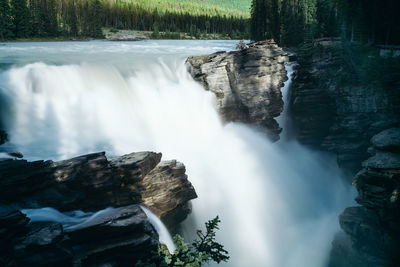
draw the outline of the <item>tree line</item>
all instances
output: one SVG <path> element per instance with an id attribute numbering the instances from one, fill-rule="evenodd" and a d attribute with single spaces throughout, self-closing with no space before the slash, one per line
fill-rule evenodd
<path id="1" fill-rule="evenodd" d="M 301 43 L 308 38 L 325 37 L 333 37 L 342 36 L 352 41 L 375 44 L 400 44 L 400 17 L 396 14 L 400 8 L 400 1 L 396 0 L 388 0 L 384 1 L 380 0 L 253 0 L 251 11 L 251 37 L 255 40 L 259 40 L 273 38 L 282 45 L 293 46 Z"/>
<path id="2" fill-rule="evenodd" d="M 238 33 L 245 35 L 249 32 L 248 25 L 248 19 L 235 13 L 224 12 L 220 10 L 207 7 L 197 10 L 193 8 L 172 8 L 152 0 L 148 1 L 94 0 L 0 0 L 0 40 L 6 40 L 17 38 L 42 37 L 52 37 L 61 36 L 76 37 L 80 36 L 98 38 L 102 38 L 102 27 L 110 27 L 122 29 L 153 31 L 156 25 L 158 31 L 185 32 L 189 33 L 195 30 L 196 32 L 229 34 Z"/>

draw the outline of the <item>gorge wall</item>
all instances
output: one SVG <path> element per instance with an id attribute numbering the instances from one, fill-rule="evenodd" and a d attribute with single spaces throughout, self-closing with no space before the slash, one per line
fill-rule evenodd
<path id="1" fill-rule="evenodd" d="M 370 156 L 367 160 L 362 163 L 362 168 L 355 177 L 353 183 L 356 187 L 358 192 L 357 202 L 360 206 L 347 208 L 340 216 L 339 220 L 343 232 L 337 235 L 333 243 L 333 247 L 330 266 L 334 267 L 363 266 L 398 266 L 400 259 L 398 252 L 400 248 L 400 202 L 399 198 L 400 186 L 400 128 L 391 128 L 376 135 L 371 139 L 372 145 L 369 150 Z"/>
<path id="2" fill-rule="evenodd" d="M 201 82 L 206 90 L 209 90 L 215 94 L 217 99 L 217 106 L 222 117 L 227 121 L 243 122 L 258 126 L 266 132 L 272 140 L 278 140 L 281 129 L 274 118 L 280 115 L 283 109 L 282 95 L 280 90 L 287 78 L 284 62 L 289 60 L 287 53 L 282 50 L 274 41 L 270 40 L 250 44 L 237 51 L 227 52 L 219 52 L 205 56 L 188 57 L 187 61 L 189 64 L 189 71 L 195 79 Z"/>
<path id="3" fill-rule="evenodd" d="M 400 152 L 399 148 L 400 136 L 400 128 L 392 128 L 400 125 L 400 86 L 398 82 L 386 87 L 373 82 L 369 83 L 349 80 L 352 76 L 347 73 L 346 64 L 351 64 L 357 69 L 356 62 L 347 63 L 343 60 L 353 60 L 346 57 L 345 48 L 337 41 L 325 41 L 314 44 L 314 50 L 308 54 L 301 54 L 292 84 L 290 110 L 296 133 L 296 138 L 302 143 L 313 148 L 331 151 L 336 154 L 338 163 L 341 168 L 350 172 L 349 178 L 356 173 L 353 183 L 358 191 L 357 203 L 361 205 L 347 208 L 340 216 L 339 220 L 342 231 L 334 239 L 329 267 L 398 266 L 399 258 L 398 254 L 400 241 L 399 221 L 400 203 L 398 197 L 400 177 Z"/>
<path id="4" fill-rule="evenodd" d="M 367 150 L 370 138 L 381 131 L 399 124 L 400 120 L 400 85 L 385 88 L 372 84 L 363 84 L 352 81 L 352 77 L 347 75 L 343 60 L 343 49 L 338 46 L 339 42 L 322 42 L 316 45 L 320 47 L 310 55 L 300 57 L 291 88 L 291 114 L 296 131 L 296 137 L 301 143 L 316 148 L 331 151 L 336 153 L 339 165 L 355 174 L 360 169 L 362 161 L 368 157 Z"/>
<path id="5" fill-rule="evenodd" d="M 140 208 L 139 204 L 146 206 L 156 214 L 172 230 L 187 217 L 191 210 L 189 201 L 197 197 L 195 190 L 187 178 L 184 165 L 176 161 L 161 161 L 161 153 L 145 152 L 134 153 L 110 159 L 106 159 L 105 152 L 100 152 L 57 162 L 49 161 L 41 161 L 29 162 L 25 160 L 4 159 L 0 160 L 0 186 L 2 193 L 0 199 L 0 234 L 2 239 L 0 261 L 4 266 L 14 266 L 43 264 L 69 266 L 75 264 L 87 266 L 97 266 L 97 264 L 107 264 L 121 266 L 130 266 L 136 261 L 150 256 L 152 249 L 158 245 L 158 235 L 149 222 L 145 214 Z M 104 210 L 92 220 L 71 228 L 64 228 L 59 222 L 32 222 L 19 210 L 24 209 L 50 207 L 64 212 L 77 210 L 92 211 Z M 108 207 L 114 207 L 111 211 Z"/>

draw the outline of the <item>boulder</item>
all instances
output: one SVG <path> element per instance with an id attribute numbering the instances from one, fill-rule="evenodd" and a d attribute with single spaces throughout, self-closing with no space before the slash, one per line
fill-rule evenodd
<path id="1" fill-rule="evenodd" d="M 273 140 L 278 140 L 281 129 L 274 118 L 280 115 L 283 109 L 282 95 L 280 89 L 287 78 L 284 62 L 288 61 L 288 55 L 274 42 L 270 40 L 250 44 L 239 51 L 225 52 L 218 52 L 210 55 L 204 56 L 189 57 L 187 60 L 190 72 L 194 79 L 202 83 L 204 88 L 214 93 L 217 100 L 217 107 L 224 120 L 228 122 L 242 122 L 252 124 L 259 127 L 268 133 L 269 137 Z"/>

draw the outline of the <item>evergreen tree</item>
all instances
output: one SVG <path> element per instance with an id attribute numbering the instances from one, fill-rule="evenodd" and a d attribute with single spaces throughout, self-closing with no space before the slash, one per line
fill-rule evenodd
<path id="1" fill-rule="evenodd" d="M 29 37 L 31 33 L 30 18 L 30 14 L 29 9 L 28 9 L 26 0 L 11 0 L 12 14 L 13 18 L 13 22 L 15 26 L 14 32 L 16 37 L 22 38 Z"/>
<path id="2" fill-rule="evenodd" d="M 68 24 L 69 28 L 69 35 L 72 36 L 76 37 L 78 34 L 78 28 L 76 11 L 75 2 L 74 0 L 73 0 L 68 3 L 66 19 L 66 23 Z"/>
<path id="3" fill-rule="evenodd" d="M 11 19 L 11 8 L 10 8 L 8 0 L 0 0 L 0 40 L 4 41 L 5 40 L 12 39 L 14 36 L 14 27 L 13 23 Z"/>
<path id="4" fill-rule="evenodd" d="M 29 3 L 30 16 L 31 24 L 31 32 L 32 36 L 41 36 L 43 31 L 40 17 L 41 13 L 40 15 L 41 7 L 40 9 L 41 4 L 41 1 L 39 0 L 30 0 Z"/>
<path id="5" fill-rule="evenodd" d="M 48 20 L 47 18 L 48 24 L 48 28 L 47 26 L 46 30 L 48 36 L 53 36 L 53 37 L 58 35 L 58 25 L 57 16 L 56 1 L 54 0 L 47 0 L 47 14 Z"/>
<path id="6" fill-rule="evenodd" d="M 88 30 L 88 35 L 94 38 L 103 38 L 102 29 L 101 30 L 102 24 L 102 12 L 103 8 L 102 3 L 98 0 L 92 0 L 89 11 Z"/>

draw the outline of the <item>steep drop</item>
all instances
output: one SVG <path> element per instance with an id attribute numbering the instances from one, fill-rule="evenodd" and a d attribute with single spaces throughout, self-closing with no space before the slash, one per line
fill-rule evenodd
<path id="1" fill-rule="evenodd" d="M 92 61 L 90 54 L 86 63 L 78 61 L 58 64 L 37 62 L 14 67 L 2 73 L 0 94 L 8 104 L 6 128 L 11 140 L 8 146 L 20 151 L 29 159 L 44 158 L 58 159 L 95 151 L 104 150 L 116 155 L 143 150 L 162 151 L 165 159 L 178 159 L 186 164 L 188 177 L 198 192 L 198 199 L 193 202 L 193 213 L 185 224 L 188 238 L 209 219 L 219 215 L 222 221 L 218 239 L 225 245 L 231 256 L 231 261 L 225 266 L 276 266 L 285 267 L 298 266 L 321 267 L 327 260 L 334 233 L 338 230 L 337 216 L 349 202 L 351 195 L 339 179 L 341 174 L 333 158 L 327 155 L 307 150 L 296 142 L 292 141 L 269 142 L 265 134 L 250 126 L 238 123 L 223 124 L 216 110 L 216 100 L 213 94 L 205 91 L 199 83 L 195 82 L 185 68 L 184 60 L 192 51 L 178 42 L 173 52 L 163 50 L 166 43 L 160 42 L 158 49 L 154 48 L 155 57 L 150 54 L 143 55 L 141 47 L 130 52 L 141 57 L 140 61 L 121 64 L 111 61 Z M 213 51 L 212 43 L 203 43 L 208 49 L 196 53 Z M 80 49 L 80 56 L 85 59 L 85 53 Z"/>

